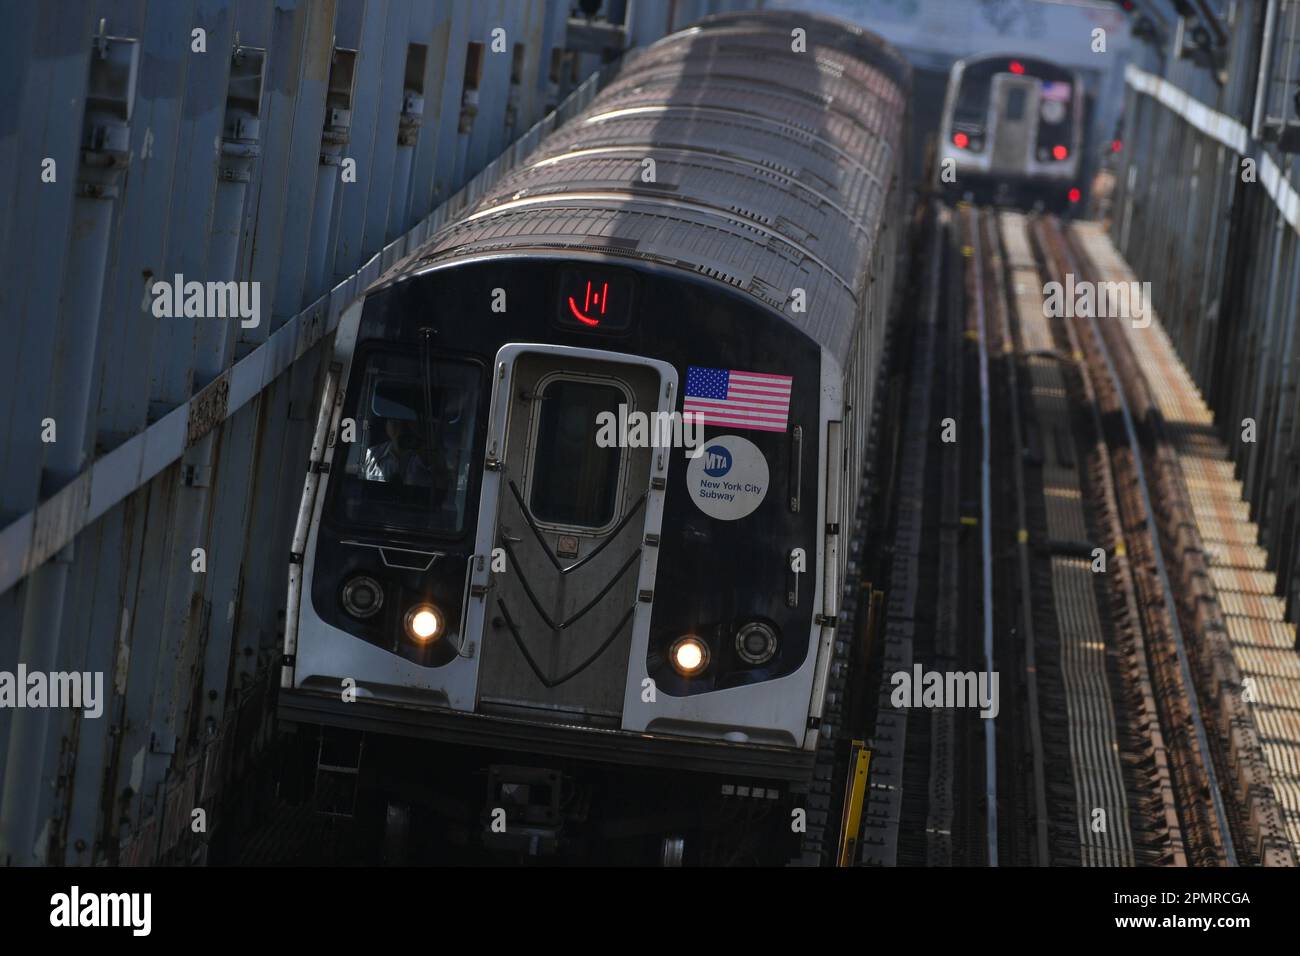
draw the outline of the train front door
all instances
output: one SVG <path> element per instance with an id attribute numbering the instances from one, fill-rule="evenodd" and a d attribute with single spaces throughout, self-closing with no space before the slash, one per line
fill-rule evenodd
<path id="1" fill-rule="evenodd" d="M 991 99 L 992 155 L 992 167 L 995 173 L 1026 174 L 1033 157 L 1037 135 L 1037 118 L 1039 114 L 1040 85 L 1036 78 L 1001 72 L 993 78 Z"/>
<path id="2" fill-rule="evenodd" d="M 645 542 L 658 533 L 671 448 L 646 446 L 632 426 L 640 415 L 653 422 L 656 414 L 672 411 L 677 375 L 670 365 L 616 353 L 548 346 L 507 346 L 499 356 L 486 466 L 495 479 L 495 506 L 482 515 L 496 561 L 483 611 L 482 648 L 478 687 L 481 710 L 612 726 L 620 725 L 633 632 L 640 621 L 648 628 L 648 605 L 641 600 L 647 583 L 652 587 L 656 549 Z"/>

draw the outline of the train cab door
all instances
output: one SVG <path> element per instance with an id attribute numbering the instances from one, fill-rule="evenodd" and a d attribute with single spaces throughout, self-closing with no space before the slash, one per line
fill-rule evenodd
<path id="1" fill-rule="evenodd" d="M 542 345 L 508 345 L 498 354 L 477 552 L 495 557 L 490 579 L 476 573 L 470 609 L 482 615 L 478 695 L 480 711 L 611 727 L 620 725 L 633 633 L 647 629 L 664 492 L 672 449 L 637 444 L 636 417 L 672 412 L 678 377 L 670 364 L 618 353 Z"/>
<path id="2" fill-rule="evenodd" d="M 993 77 L 991 95 L 992 121 L 992 168 L 999 173 L 1025 173 L 1029 170 L 1037 137 L 1037 118 L 1039 114 L 1040 85 L 1037 78 L 1009 73 L 1000 73 Z"/>

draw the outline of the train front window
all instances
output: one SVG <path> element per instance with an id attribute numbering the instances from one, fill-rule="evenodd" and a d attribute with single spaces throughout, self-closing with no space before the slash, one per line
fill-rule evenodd
<path id="1" fill-rule="evenodd" d="M 1024 88 L 1020 86 L 1010 87 L 1007 93 L 1005 108 L 1005 117 L 1008 121 L 1015 122 L 1023 121 L 1027 96 Z"/>
<path id="2" fill-rule="evenodd" d="M 627 393 L 617 385 L 565 377 L 553 378 L 541 388 L 540 401 L 533 428 L 533 448 L 528 505 L 535 519 L 541 523 L 592 530 L 605 528 L 616 519 L 621 451 L 618 447 L 601 447 L 596 440 L 598 415 L 607 411 L 617 415 L 620 404 L 631 404 Z"/>
<path id="3" fill-rule="evenodd" d="M 979 62 L 968 65 L 962 75 L 953 111 L 953 129 L 979 133 L 987 126 L 990 101 L 990 86 L 993 76 L 1004 68 L 1002 64 L 990 62 Z"/>
<path id="4" fill-rule="evenodd" d="M 465 362 L 434 359 L 426 377 L 414 356 L 373 352 L 354 374 L 358 397 L 351 407 L 356 439 L 347 446 L 334 504 L 334 515 L 349 525 L 454 535 L 464 530 L 479 393 L 479 370 Z"/>

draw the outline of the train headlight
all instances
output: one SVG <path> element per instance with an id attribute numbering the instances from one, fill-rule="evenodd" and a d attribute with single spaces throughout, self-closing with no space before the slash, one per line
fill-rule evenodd
<path id="1" fill-rule="evenodd" d="M 708 647 L 699 639 L 691 635 L 685 635 L 674 642 L 670 649 L 669 656 L 672 665 L 677 672 L 683 676 L 688 677 L 696 676 L 705 670 L 709 662 L 709 654 Z"/>
<path id="2" fill-rule="evenodd" d="M 417 604 L 407 611 L 404 624 L 407 635 L 415 642 L 422 644 L 435 640 L 440 637 L 443 629 L 443 618 L 437 608 L 430 604 Z"/>
<path id="3" fill-rule="evenodd" d="M 755 621 L 744 624 L 736 633 L 736 650 L 741 659 L 750 664 L 764 664 L 771 660 L 776 653 L 778 642 L 776 630 L 770 625 L 763 622 Z"/>
<path id="4" fill-rule="evenodd" d="M 367 575 L 358 575 L 351 578 L 344 584 L 341 595 L 341 601 L 346 612 L 353 617 L 364 620 L 374 616 L 383 605 L 383 588 L 377 580 Z"/>

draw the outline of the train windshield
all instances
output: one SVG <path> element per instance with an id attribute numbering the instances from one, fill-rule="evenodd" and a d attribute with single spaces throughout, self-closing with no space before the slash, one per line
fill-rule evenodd
<path id="1" fill-rule="evenodd" d="M 1004 62 L 985 61 L 970 63 L 963 72 L 953 112 L 953 129 L 980 133 L 987 125 L 990 100 L 990 82 L 995 75 L 1006 70 L 1007 66 Z"/>
<path id="2" fill-rule="evenodd" d="M 464 531 L 481 373 L 470 363 L 434 359 L 428 378 L 421 374 L 419 359 L 411 355 L 372 353 L 359 371 L 356 405 L 351 405 L 356 440 L 348 444 L 334 499 L 334 515 L 348 525 L 455 535 Z"/>

